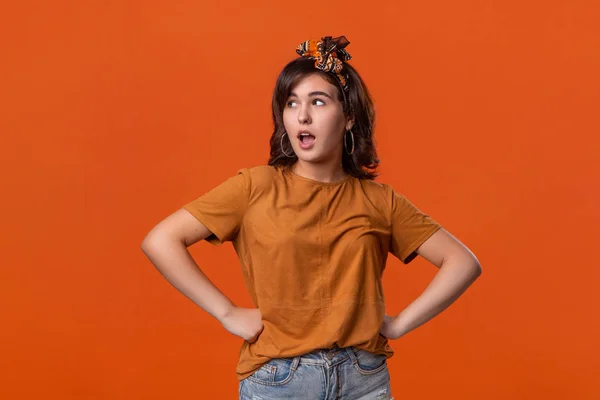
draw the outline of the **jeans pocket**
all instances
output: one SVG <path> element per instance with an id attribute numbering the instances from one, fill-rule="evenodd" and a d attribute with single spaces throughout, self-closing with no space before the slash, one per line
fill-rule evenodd
<path id="1" fill-rule="evenodd" d="M 352 347 L 351 349 L 354 354 L 356 358 L 353 363 L 354 367 L 363 375 L 371 375 L 379 372 L 383 370 L 387 369 L 387 356 L 384 354 L 374 354 L 370 352 L 365 350 Z"/>
<path id="2" fill-rule="evenodd" d="M 247 377 L 248 380 L 258 384 L 269 386 L 277 386 L 284 385 L 291 380 L 298 365 L 299 357 L 294 358 L 279 358 L 270 360 L 269 362 L 263 365 L 251 375 Z"/>

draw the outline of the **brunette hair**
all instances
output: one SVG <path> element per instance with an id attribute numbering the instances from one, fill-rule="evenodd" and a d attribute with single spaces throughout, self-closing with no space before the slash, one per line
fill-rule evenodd
<path id="1" fill-rule="evenodd" d="M 268 164 L 277 167 L 290 168 L 298 159 L 295 154 L 291 157 L 286 156 L 282 150 L 282 136 L 286 134 L 283 119 L 283 112 L 292 88 L 303 78 L 316 73 L 338 88 L 338 97 L 342 103 L 344 114 L 353 118 L 354 124 L 351 130 L 354 137 L 354 152 L 350 154 L 343 150 L 342 165 L 346 173 L 360 179 L 368 179 L 373 180 L 377 175 L 376 170 L 379 164 L 373 137 L 373 132 L 375 117 L 375 112 L 372 99 L 363 81 L 358 73 L 351 65 L 344 63 L 344 69 L 348 77 L 349 89 L 344 92 L 334 74 L 316 69 L 314 60 L 304 57 L 299 57 L 286 65 L 278 77 L 272 97 L 272 115 L 274 126 L 274 131 L 270 139 L 270 156 Z M 293 153 L 289 138 L 283 140 L 283 145 L 287 154 Z M 348 140 L 348 148 L 352 148 L 351 140 L 346 139 L 348 135 L 344 134 L 344 140 Z"/>

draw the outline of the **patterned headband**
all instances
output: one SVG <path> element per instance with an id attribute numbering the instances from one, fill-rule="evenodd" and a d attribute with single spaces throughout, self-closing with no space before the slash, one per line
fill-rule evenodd
<path id="1" fill-rule="evenodd" d="M 345 92 L 349 90 L 348 81 L 348 74 L 343 69 L 343 62 L 350 60 L 352 57 L 344 48 L 350 43 L 344 35 L 333 39 L 330 35 L 318 40 L 308 40 L 297 46 L 296 51 L 300 56 L 315 59 L 315 67 L 323 71 L 333 73 L 339 81 L 341 86 Z"/>

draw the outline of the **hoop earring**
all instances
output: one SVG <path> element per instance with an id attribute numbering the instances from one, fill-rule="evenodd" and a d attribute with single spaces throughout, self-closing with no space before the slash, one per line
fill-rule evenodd
<path id="1" fill-rule="evenodd" d="M 287 137 L 287 133 L 284 133 L 281 137 L 280 145 L 282 153 L 283 153 L 286 157 L 291 158 L 295 157 L 295 153 L 294 155 L 289 155 L 284 151 L 283 146 L 283 139 L 286 135 Z"/>
<path id="2" fill-rule="evenodd" d="M 355 149 L 355 147 L 354 136 L 351 130 L 347 131 L 346 133 L 350 132 L 349 133 L 351 134 L 352 146 L 352 150 L 350 151 L 348 151 L 346 136 L 345 134 L 344 139 L 344 146 L 347 153 L 347 154 L 352 155 Z"/>

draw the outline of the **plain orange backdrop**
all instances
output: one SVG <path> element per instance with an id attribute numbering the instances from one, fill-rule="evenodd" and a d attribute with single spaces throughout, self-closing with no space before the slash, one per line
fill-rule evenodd
<path id="1" fill-rule="evenodd" d="M 391 344 L 397 354 L 389 360 L 394 395 L 398 399 L 600 399 L 600 269 L 598 261 L 600 230 L 600 3 L 593 1 L 328 1 L 270 2 L 162 1 L 17 1 L 0 5 L 0 180 L 1 184 L 0 397 L 6 399 L 237 399 L 236 362 L 241 341 L 168 284 L 142 253 L 139 245 L 148 231 L 163 218 L 243 168 L 266 163 L 272 130 L 270 98 L 276 77 L 301 41 L 326 35 L 347 35 L 353 64 L 363 76 L 376 102 L 377 120 L 375 135 L 381 160 L 380 182 L 390 183 L 462 241 L 479 257 L 484 273 L 456 303 L 428 323 Z M 231 244 L 217 247 L 200 242 L 190 249 L 201 268 L 238 305 L 251 307 Z M 406 267 L 390 256 L 384 280 L 388 314 L 396 314 L 422 292 L 437 270 L 421 258 Z"/>

